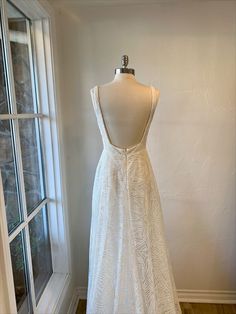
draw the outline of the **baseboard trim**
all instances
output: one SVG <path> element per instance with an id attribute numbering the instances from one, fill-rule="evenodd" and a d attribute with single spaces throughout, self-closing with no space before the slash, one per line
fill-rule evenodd
<path id="1" fill-rule="evenodd" d="M 205 303 L 211 303 L 230 304 L 236 304 L 236 291 L 232 291 L 204 290 L 191 290 L 179 289 L 178 291 L 177 289 L 178 297 L 180 302 Z"/>
<path id="2" fill-rule="evenodd" d="M 194 290 L 181 289 L 177 290 L 178 297 L 180 302 L 197 303 L 209 303 L 230 304 L 236 304 L 236 291 L 228 291 L 206 290 Z M 75 314 L 80 299 L 87 299 L 87 287 L 77 287 L 74 291 L 69 310 L 67 314 Z"/>

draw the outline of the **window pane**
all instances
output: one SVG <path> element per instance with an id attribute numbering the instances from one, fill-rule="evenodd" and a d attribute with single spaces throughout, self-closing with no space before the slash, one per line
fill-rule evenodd
<path id="1" fill-rule="evenodd" d="M 29 283 L 27 274 L 28 274 L 26 266 L 27 265 L 26 260 L 24 246 L 23 232 L 20 232 L 16 237 L 10 244 L 11 257 L 13 273 L 16 299 L 18 313 L 26 314 L 27 313 L 32 313 L 31 306 L 31 299 L 29 291 Z"/>
<path id="2" fill-rule="evenodd" d="M 3 187 L 7 219 L 8 225 L 8 229 L 9 233 L 15 229 L 19 225 L 21 221 L 20 209 L 20 205 L 17 181 L 16 166 L 13 152 L 12 133 L 11 122 L 7 120 L 0 120 L 0 167 L 2 175 Z"/>
<path id="3" fill-rule="evenodd" d="M 43 181 L 42 170 L 42 162 L 40 146 L 38 131 L 38 119 L 19 119 L 19 128 L 21 145 L 23 168 L 26 197 L 27 209 L 29 215 L 35 207 L 41 202 L 44 197 Z M 37 122 L 37 128 L 35 127 Z"/>
<path id="4" fill-rule="evenodd" d="M 29 45 L 30 36 L 27 26 L 28 21 L 26 17 L 12 5 L 8 3 L 7 8 L 9 29 L 10 35 L 10 42 L 12 58 L 13 72 L 14 77 L 17 108 L 18 113 L 31 113 L 37 111 L 35 105 L 33 94 L 33 84 L 31 71 L 33 70 L 30 62 Z"/>
<path id="5" fill-rule="evenodd" d="M 5 71 L 3 55 L 3 46 L 2 37 L 2 33 L 1 24 L 0 27 L 0 114 L 4 114 L 8 113 L 8 105 L 6 91 L 6 86 L 5 75 L 6 75 Z M 0 16 L 0 21 L 1 19 L 1 14 Z"/>
<path id="6" fill-rule="evenodd" d="M 48 227 L 47 208 L 45 207 L 40 210 L 40 211 L 31 221 L 29 224 L 30 242 L 31 248 L 32 262 L 35 287 L 36 303 L 38 303 L 40 297 L 53 271 L 52 268 L 52 263 L 50 243 L 49 232 Z"/>

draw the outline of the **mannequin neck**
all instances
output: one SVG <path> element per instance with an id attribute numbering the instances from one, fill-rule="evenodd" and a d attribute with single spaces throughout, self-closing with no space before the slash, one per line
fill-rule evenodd
<path id="1" fill-rule="evenodd" d="M 130 73 L 116 73 L 114 78 L 113 81 L 117 81 L 130 80 L 136 81 L 136 79 L 134 75 Z"/>

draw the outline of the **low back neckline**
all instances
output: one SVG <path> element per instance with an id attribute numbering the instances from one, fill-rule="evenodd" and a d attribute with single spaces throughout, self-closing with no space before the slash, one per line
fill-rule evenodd
<path id="1" fill-rule="evenodd" d="M 104 132 L 109 145 L 118 150 L 127 151 L 134 149 L 140 145 L 141 145 L 144 139 L 148 129 L 149 125 L 151 121 L 153 109 L 153 102 L 154 104 L 153 96 L 154 92 L 153 91 L 153 87 L 154 86 L 150 85 L 151 95 L 151 106 L 148 118 L 145 125 L 143 133 L 141 139 L 137 144 L 127 147 L 120 147 L 116 145 L 113 144 L 110 137 L 105 121 L 103 113 L 101 108 L 99 92 L 99 86 L 97 85 L 94 87 L 95 91 L 96 100 L 97 102 L 97 106 L 99 110 L 99 114 L 100 114 L 103 126 L 105 132 Z"/>

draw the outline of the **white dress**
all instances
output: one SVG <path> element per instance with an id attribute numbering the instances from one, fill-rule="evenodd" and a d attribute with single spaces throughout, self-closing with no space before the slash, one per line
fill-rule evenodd
<path id="1" fill-rule="evenodd" d="M 146 140 L 149 129 L 158 101 L 157 94 L 154 87 L 150 86 L 152 97 L 151 111 L 141 140 L 138 144 L 128 148 L 121 148 L 112 144 L 106 127 L 99 100 L 99 89 L 96 85 L 90 91 L 99 129 L 102 137 L 103 145 L 103 150 L 97 165 L 94 181 L 92 200 L 92 210 L 89 251 L 89 269 L 86 314 L 171 314 L 182 313 L 179 304 L 167 246 L 159 193 L 154 174 L 146 147 Z"/>

